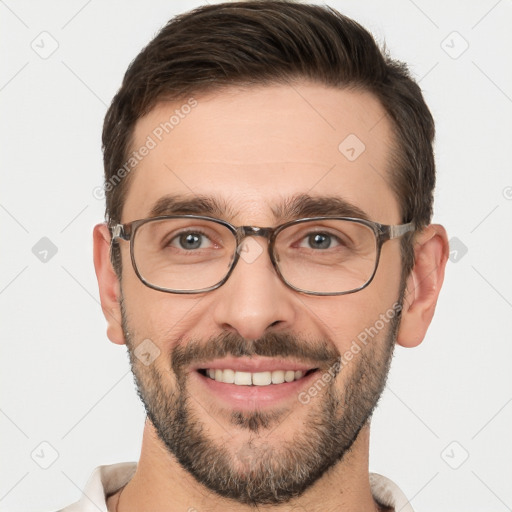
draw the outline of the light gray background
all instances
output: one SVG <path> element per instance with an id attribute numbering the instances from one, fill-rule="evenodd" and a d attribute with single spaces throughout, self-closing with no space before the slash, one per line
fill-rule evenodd
<path id="1" fill-rule="evenodd" d="M 169 18 L 202 2 L 77 0 L 36 2 L 0 0 L 1 189 L 0 194 L 1 247 L 0 292 L 2 354 L 0 420 L 1 448 L 0 509 L 7 512 L 55 510 L 77 499 L 92 469 L 98 465 L 138 459 L 144 414 L 135 392 L 124 347 L 112 345 L 106 337 L 92 262 L 92 227 L 103 218 L 103 203 L 92 195 L 102 183 L 100 136 L 105 109 L 118 88 L 127 65 Z M 437 123 L 438 181 L 434 220 L 446 225 L 453 249 L 435 318 L 425 342 L 417 349 L 397 349 L 388 388 L 374 417 L 370 467 L 398 482 L 417 511 L 512 510 L 511 376 L 512 282 L 510 267 L 512 251 L 512 175 L 510 162 L 512 139 L 512 68 L 510 59 L 512 11 L 511 0 L 451 1 L 404 0 L 364 2 L 334 0 L 329 4 L 362 23 L 387 45 L 394 56 L 408 62 L 420 83 Z M 49 238 L 59 251 L 42 263 L 32 249 L 43 236 Z M 58 43 L 55 53 L 46 55 Z"/>

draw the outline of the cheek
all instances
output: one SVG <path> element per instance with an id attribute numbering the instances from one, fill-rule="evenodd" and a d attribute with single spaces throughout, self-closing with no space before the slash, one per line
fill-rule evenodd
<path id="1" fill-rule="evenodd" d="M 373 324 L 379 317 L 380 312 L 385 311 L 386 307 L 383 306 L 378 297 L 373 294 L 364 293 L 364 290 L 347 296 L 335 297 L 328 298 L 329 302 L 325 301 L 324 304 L 317 304 L 311 308 L 315 317 L 319 319 L 324 328 L 323 332 L 333 342 L 340 353 L 343 353 L 366 327 Z"/>
<path id="2" fill-rule="evenodd" d="M 344 296 L 315 298 L 317 300 L 303 300 L 309 317 L 317 326 L 321 334 L 331 340 L 342 355 L 354 342 L 368 336 L 368 332 L 375 333 L 375 329 L 380 332 L 382 324 L 387 326 L 390 318 L 394 317 L 398 308 L 397 301 L 399 293 L 400 269 L 389 273 L 382 273 L 374 278 L 368 287 L 358 292 Z"/>
<path id="3" fill-rule="evenodd" d="M 376 294 L 378 294 L 380 302 L 386 306 L 391 306 L 399 297 L 402 268 L 401 257 L 400 240 L 396 239 L 388 242 L 383 245 L 380 259 L 376 273 L 372 282 L 369 286 L 369 289 L 374 289 Z"/>
<path id="4" fill-rule="evenodd" d="M 128 276 L 124 279 L 122 288 L 126 315 L 130 328 L 136 335 L 135 343 L 148 339 L 154 342 L 162 352 L 169 353 L 173 346 L 183 337 L 190 333 L 198 322 L 201 315 L 200 296 L 170 294 L 152 289 L 146 286 L 135 276 Z"/>

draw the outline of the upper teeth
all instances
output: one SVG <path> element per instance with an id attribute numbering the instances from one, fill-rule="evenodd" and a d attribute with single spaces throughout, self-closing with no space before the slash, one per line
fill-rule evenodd
<path id="1" fill-rule="evenodd" d="M 286 382 L 291 382 L 299 379 L 303 377 L 305 372 L 301 371 L 285 370 L 268 371 L 252 373 L 250 372 L 236 371 L 229 369 L 207 369 L 206 372 L 209 377 L 219 382 L 241 385 L 251 385 L 264 386 L 272 384 L 280 384 Z"/>

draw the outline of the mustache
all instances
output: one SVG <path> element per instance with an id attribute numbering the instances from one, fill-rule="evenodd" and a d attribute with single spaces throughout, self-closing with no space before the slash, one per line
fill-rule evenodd
<path id="1" fill-rule="evenodd" d="M 179 343 L 171 350 L 171 366 L 176 374 L 182 373 L 183 369 L 194 363 L 222 358 L 228 356 L 236 357 L 251 356 L 280 357 L 291 357 L 305 363 L 312 364 L 316 367 L 329 367 L 341 358 L 341 354 L 333 344 L 324 339 L 313 342 L 289 333 L 269 333 L 255 340 L 249 340 L 235 333 L 230 332 L 209 338 L 205 343 L 198 340 L 192 340 L 187 343 Z"/>

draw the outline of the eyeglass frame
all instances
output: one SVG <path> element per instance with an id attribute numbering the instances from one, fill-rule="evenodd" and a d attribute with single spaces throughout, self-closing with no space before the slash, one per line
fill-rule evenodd
<path id="1" fill-rule="evenodd" d="M 320 296 L 339 296 L 357 292 L 367 287 L 373 280 L 379 264 L 382 245 L 387 241 L 398 238 L 416 229 L 413 222 L 396 225 L 388 225 L 360 218 L 331 216 L 310 217 L 297 219 L 279 225 L 274 228 L 253 226 L 234 226 L 225 220 L 207 216 L 187 214 L 158 216 L 140 219 L 123 224 L 119 223 L 111 228 L 111 236 L 110 253 L 112 257 L 113 246 L 119 239 L 130 242 L 130 255 L 133 268 L 137 276 L 143 284 L 152 289 L 166 293 L 185 294 L 192 294 L 205 293 L 217 289 L 227 282 L 240 258 L 241 243 L 249 236 L 265 237 L 268 241 L 268 251 L 271 262 L 280 280 L 292 290 L 309 295 Z M 317 220 L 338 220 L 354 222 L 367 226 L 373 231 L 376 241 L 376 256 L 374 269 L 369 279 L 361 286 L 355 289 L 341 292 L 313 292 L 304 290 L 294 286 L 285 279 L 280 270 L 273 251 L 276 238 L 278 234 L 288 226 Z M 169 219 L 188 219 L 186 218 L 211 221 L 226 227 L 235 237 L 236 243 L 233 260 L 225 277 L 219 282 L 213 286 L 197 290 L 172 290 L 149 283 L 140 273 L 135 260 L 134 249 L 135 232 L 143 225 L 150 222 Z"/>

